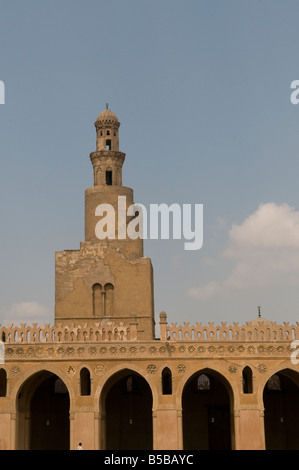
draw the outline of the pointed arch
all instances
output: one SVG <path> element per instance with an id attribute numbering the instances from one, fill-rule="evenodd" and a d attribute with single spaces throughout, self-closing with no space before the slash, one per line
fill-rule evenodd
<path id="1" fill-rule="evenodd" d="M 90 372 L 87 367 L 83 367 L 80 371 L 80 395 L 83 396 L 89 396 L 91 393 L 91 381 Z"/>
<path id="2" fill-rule="evenodd" d="M 263 390 L 264 414 L 265 440 L 267 450 L 299 450 L 299 433 L 298 429 L 299 413 L 299 372 L 291 369 L 283 369 L 277 371 L 268 378 Z"/>
<path id="3" fill-rule="evenodd" d="M 96 283 L 92 286 L 93 306 L 93 316 L 98 317 L 104 316 L 103 315 L 103 301 L 102 290 L 102 286 L 100 283 Z"/>
<path id="4" fill-rule="evenodd" d="M 242 379 L 243 393 L 247 394 L 252 393 L 253 393 L 253 382 L 252 369 L 248 366 L 247 366 L 243 368 L 242 375 Z"/>
<path id="5" fill-rule="evenodd" d="M 64 381 L 54 373 L 44 369 L 34 373 L 23 382 L 19 390 L 16 399 L 17 423 L 17 449 L 22 450 L 36 449 L 39 450 L 68 450 L 70 447 L 70 395 L 67 387 Z"/>
<path id="6" fill-rule="evenodd" d="M 104 287 L 105 295 L 105 306 L 104 310 L 105 312 L 105 316 L 111 316 L 113 315 L 114 305 L 114 287 L 111 283 L 107 283 Z"/>
<path id="7" fill-rule="evenodd" d="M 183 427 L 183 445 L 184 449 L 192 450 L 227 450 L 233 447 L 234 424 L 233 419 L 233 393 L 230 385 L 227 379 L 221 374 L 214 370 L 206 368 L 193 373 L 185 383 L 182 393 Z"/>
<path id="8" fill-rule="evenodd" d="M 130 369 L 122 369 L 110 377 L 105 384 L 101 392 L 100 399 L 100 409 L 104 410 L 102 417 L 102 441 L 100 445 L 100 449 L 116 449 L 121 450 L 136 449 L 149 450 L 153 448 L 153 431 L 152 414 L 153 398 L 151 388 L 146 379 L 141 375 Z"/>
<path id="9" fill-rule="evenodd" d="M 165 395 L 171 395 L 172 393 L 172 374 L 171 370 L 167 367 L 165 367 L 162 372 L 161 376 L 162 382 L 162 394 Z"/>

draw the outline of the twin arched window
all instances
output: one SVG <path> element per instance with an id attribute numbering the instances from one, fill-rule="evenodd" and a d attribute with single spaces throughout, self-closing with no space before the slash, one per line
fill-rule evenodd
<path id="1" fill-rule="evenodd" d="M 112 316 L 113 314 L 114 292 L 114 286 L 109 283 L 105 284 L 104 289 L 100 283 L 94 284 L 92 289 L 93 295 L 93 314 L 95 317 Z"/>

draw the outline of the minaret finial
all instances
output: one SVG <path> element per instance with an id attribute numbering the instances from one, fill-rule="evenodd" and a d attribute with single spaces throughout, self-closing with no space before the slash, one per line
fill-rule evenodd
<path id="1" fill-rule="evenodd" d="M 109 103 L 106 103 L 106 109 L 108 109 L 109 105 Z"/>
<path id="2" fill-rule="evenodd" d="M 260 306 L 256 307 L 258 308 L 258 317 L 261 318 L 261 307 Z"/>

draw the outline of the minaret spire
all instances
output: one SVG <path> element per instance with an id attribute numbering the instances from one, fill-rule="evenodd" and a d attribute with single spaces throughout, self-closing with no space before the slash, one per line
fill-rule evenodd
<path id="1" fill-rule="evenodd" d="M 106 109 L 100 113 L 95 123 L 97 139 L 96 151 L 90 154 L 91 161 L 94 169 L 94 186 L 100 186 L 104 185 L 113 186 L 122 186 L 122 168 L 125 157 L 125 153 L 119 152 L 119 131 L 120 123 L 117 117 L 108 107 L 108 103 L 106 103 Z"/>
<path id="2" fill-rule="evenodd" d="M 99 115 L 95 122 L 96 134 L 97 134 L 96 145 L 96 150 L 89 155 L 93 166 L 94 176 L 94 186 L 85 190 L 85 241 L 98 244 L 103 243 L 113 246 L 120 251 L 128 253 L 130 252 L 130 256 L 143 256 L 143 240 L 141 236 L 131 240 L 127 235 L 127 227 L 133 217 L 127 217 L 125 213 L 128 208 L 134 204 L 133 195 L 133 189 L 123 186 L 122 181 L 122 169 L 126 154 L 119 151 L 119 131 L 120 123 L 117 116 L 108 108 L 108 103 L 106 103 L 106 108 Z M 113 236 L 107 236 L 103 242 L 101 236 L 99 237 L 96 227 L 99 227 L 100 218 L 98 208 L 102 204 L 108 205 L 112 219 L 110 224 Z"/>

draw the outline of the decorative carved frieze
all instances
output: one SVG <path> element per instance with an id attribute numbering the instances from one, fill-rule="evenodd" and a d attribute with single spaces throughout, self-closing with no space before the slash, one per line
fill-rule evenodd
<path id="1" fill-rule="evenodd" d="M 12 360 L 25 361 L 36 360 L 36 358 L 49 361 L 62 360 L 70 360 L 86 358 L 92 359 L 107 358 L 134 358 L 138 357 L 143 358 L 150 357 L 165 358 L 170 356 L 184 359 L 193 358 L 250 357 L 250 359 L 265 357 L 290 357 L 292 350 L 289 343 L 267 344 L 261 345 L 257 343 L 246 346 L 226 343 L 217 345 L 208 343 L 204 346 L 196 343 L 183 345 L 173 343 L 170 348 L 165 344 L 158 347 L 152 343 L 131 343 L 131 346 L 125 346 L 118 342 L 113 342 L 108 345 L 104 342 L 99 344 L 95 343 L 90 343 L 83 346 L 82 343 L 73 343 L 69 344 L 65 343 L 56 345 L 53 342 L 51 346 L 43 343 L 24 345 L 20 348 L 17 344 L 9 343 L 5 343 L 5 358 L 6 362 Z"/>

